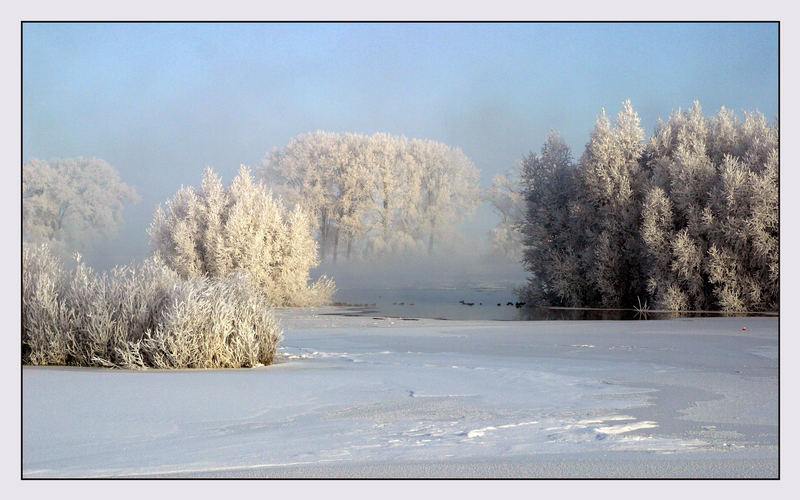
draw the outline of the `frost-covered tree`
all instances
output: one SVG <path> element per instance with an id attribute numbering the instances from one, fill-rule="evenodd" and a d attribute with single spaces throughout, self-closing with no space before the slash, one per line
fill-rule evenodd
<path id="1" fill-rule="evenodd" d="M 68 254 L 74 251 L 83 251 L 97 238 L 115 235 L 122 222 L 122 211 L 125 203 L 138 201 L 138 196 L 133 188 L 120 181 L 117 171 L 104 160 L 95 158 L 74 158 L 45 161 L 34 159 L 23 164 L 22 189 L 23 211 L 23 238 L 27 241 L 38 243 L 47 242 L 51 248 L 61 254 Z"/>
<path id="2" fill-rule="evenodd" d="M 343 139 L 347 161 L 342 162 L 336 181 L 338 186 L 337 225 L 337 237 L 334 241 L 333 250 L 334 261 L 338 257 L 339 237 L 339 231 L 344 239 L 346 257 L 350 259 L 359 242 L 369 232 L 368 219 L 368 213 L 373 205 L 372 198 L 374 180 L 368 160 L 369 152 L 364 145 L 364 138 L 356 134 L 344 134 Z"/>
<path id="3" fill-rule="evenodd" d="M 738 157 L 726 156 L 721 166 L 720 181 L 711 194 L 709 229 L 710 246 L 708 252 L 707 271 L 715 299 L 722 309 L 734 311 L 776 309 L 778 301 L 779 281 L 778 170 L 778 153 L 776 147 L 763 165 L 754 170 Z"/>
<path id="4" fill-rule="evenodd" d="M 454 149 L 440 142 L 415 140 L 410 145 L 412 151 L 418 154 L 418 161 L 414 163 L 420 171 L 419 218 L 423 231 L 427 237 L 427 248 L 429 253 L 433 253 L 436 242 L 444 239 L 455 232 L 456 225 L 479 204 L 479 173 L 472 163 L 460 149 Z"/>
<path id="5" fill-rule="evenodd" d="M 245 272 L 266 295 L 273 305 L 303 306 L 327 302 L 333 293 L 333 283 L 324 277 L 309 287 L 309 271 L 318 264 L 317 245 L 312 235 L 312 223 L 304 209 L 299 206 L 290 212 L 262 183 L 254 182 L 247 168 L 242 167 L 231 185 L 227 188 L 223 186 L 220 178 L 209 169 L 205 171 L 201 189 L 181 188 L 165 207 L 158 207 L 149 231 L 156 256 L 185 279 L 200 277 L 221 278 L 235 271 Z"/>
<path id="6" fill-rule="evenodd" d="M 519 226 L 524 238 L 523 264 L 531 274 L 525 294 L 526 301 L 574 306 L 583 305 L 592 299 L 586 295 L 591 291 L 587 279 L 585 255 L 587 249 L 584 234 L 579 225 L 577 199 L 576 167 L 572 160 L 571 150 L 555 132 L 551 132 L 538 155 L 531 153 L 521 163 L 521 174 L 522 194 L 525 204 L 523 222 Z"/>
<path id="7" fill-rule="evenodd" d="M 564 305 L 632 307 L 646 300 L 657 309 L 680 310 L 722 309 L 728 311 L 777 310 L 779 297 L 778 129 L 758 113 L 744 113 L 744 120 L 723 107 L 715 117 L 706 118 L 697 102 L 686 111 L 674 113 L 666 122 L 660 122 L 646 144 L 635 112 L 627 101 L 613 124 L 603 113 L 598 120 L 575 172 L 558 179 L 548 167 L 547 150 L 554 148 L 551 137 L 539 156 L 532 155 L 523 162 L 522 179 L 526 211 L 520 227 L 525 237 L 524 263 L 532 275 L 526 293 L 529 299 Z"/>
<path id="8" fill-rule="evenodd" d="M 525 208 L 522 185 L 519 171 L 520 166 L 517 171 L 510 170 L 495 176 L 492 181 L 492 185 L 484 192 L 483 199 L 489 203 L 491 207 L 501 218 L 500 222 L 489 232 L 489 240 L 492 254 L 499 257 L 508 262 L 521 262 L 522 258 L 523 234 L 520 227 L 523 221 Z"/>
<path id="9" fill-rule="evenodd" d="M 651 262 L 660 264 L 649 267 L 648 289 L 657 306 L 668 309 L 692 309 L 719 308 L 730 311 L 778 309 L 778 153 L 777 126 L 768 125 L 762 114 L 745 112 L 743 121 L 723 107 L 716 116 L 706 120 L 697 102 L 687 111 L 674 113 L 666 123 L 660 123 L 648 144 L 648 165 L 652 172 L 652 187 L 648 199 L 663 198 L 669 204 L 671 216 L 663 220 L 657 232 L 652 222 L 658 218 L 658 207 L 645 205 L 643 213 L 643 239 Z M 668 248 L 658 240 L 670 241 Z"/>
<path id="10" fill-rule="evenodd" d="M 261 168 L 260 175 L 289 205 L 300 206 L 315 217 L 315 227 L 319 232 L 320 251 L 323 258 L 328 250 L 337 227 L 336 223 L 337 203 L 337 189 L 335 185 L 342 158 L 343 148 L 338 134 L 319 131 L 294 137 L 283 149 L 273 151 Z"/>
<path id="11" fill-rule="evenodd" d="M 654 186 L 648 193 L 643 206 L 643 219 L 641 229 L 642 238 L 649 257 L 646 267 L 648 276 L 647 289 L 649 297 L 655 298 L 657 309 L 684 310 L 689 309 L 688 297 L 678 282 L 678 278 L 673 269 L 673 247 L 689 247 L 688 234 L 682 233 L 680 244 L 674 234 L 674 214 L 671 203 L 663 189 Z M 682 255 L 687 255 L 684 249 Z"/>
<path id="12" fill-rule="evenodd" d="M 314 216 L 321 253 L 336 260 L 343 245 L 348 259 L 356 249 L 359 255 L 375 256 L 435 250 L 439 243 L 451 238 L 458 224 L 478 203 L 477 171 L 462 151 L 434 141 L 412 140 L 381 133 L 370 136 L 316 132 L 296 137 L 285 147 L 270 154 L 260 168 L 260 175 L 292 204 L 301 206 Z"/>
<path id="13" fill-rule="evenodd" d="M 597 120 L 577 170 L 577 184 L 579 207 L 577 214 L 589 253 L 583 253 L 582 259 L 595 293 L 597 302 L 606 307 L 628 307 L 644 295 L 643 279 L 641 269 L 641 245 L 639 237 L 639 222 L 641 210 L 642 194 L 645 177 L 640 165 L 644 146 L 644 134 L 639 125 L 639 119 L 630 102 L 626 100 L 613 125 L 603 112 Z"/>
<path id="14" fill-rule="evenodd" d="M 422 246 L 416 225 L 419 220 L 420 189 L 421 185 L 420 166 L 409 153 L 408 140 L 404 137 L 394 137 L 385 133 L 378 133 L 364 138 L 364 146 L 368 152 L 367 163 L 374 176 L 371 197 L 372 203 L 370 212 L 367 216 L 373 230 L 366 235 L 365 244 L 365 253 L 370 256 L 379 256 L 389 254 L 398 254 L 417 251 Z"/>
<path id="15" fill-rule="evenodd" d="M 707 276 L 701 264 L 708 249 L 707 230 L 708 196 L 716 181 L 716 169 L 708 155 L 708 123 L 696 101 L 687 112 L 675 112 L 666 123 L 659 123 L 647 146 L 648 166 L 652 172 L 651 187 L 647 197 L 648 202 L 658 200 L 661 205 L 646 203 L 643 212 L 643 235 L 647 256 L 654 265 L 649 266 L 647 285 L 651 300 L 656 307 L 669 310 L 696 309 L 702 310 L 711 306 Z M 665 204 L 669 206 L 668 213 L 658 213 Z M 653 223 L 657 218 L 660 222 L 657 230 Z M 656 240 L 668 241 L 667 247 Z"/>

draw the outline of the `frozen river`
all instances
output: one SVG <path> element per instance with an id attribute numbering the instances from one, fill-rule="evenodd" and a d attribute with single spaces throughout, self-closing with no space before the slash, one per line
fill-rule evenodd
<path id="1" fill-rule="evenodd" d="M 286 332 L 277 364 L 249 370 L 172 371 L 127 371 L 95 369 L 23 367 L 23 477 L 220 477 L 778 477 L 778 318 L 693 318 L 658 321 L 456 321 L 338 316 L 339 308 L 277 311 Z"/>

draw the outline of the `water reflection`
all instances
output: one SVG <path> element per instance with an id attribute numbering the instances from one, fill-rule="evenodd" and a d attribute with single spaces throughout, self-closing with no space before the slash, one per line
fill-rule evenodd
<path id="1" fill-rule="evenodd" d="M 555 320 L 656 320 L 697 317 L 710 317 L 777 316 L 769 313 L 726 314 L 713 312 L 670 312 L 635 309 L 619 309 L 615 310 L 591 308 L 585 309 L 531 307 L 519 304 L 512 289 L 484 288 L 450 289 L 353 289 L 339 290 L 334 298 L 340 311 L 332 314 L 353 316 L 388 317 L 409 320 L 416 318 L 428 318 L 454 320 L 550 321 Z"/>

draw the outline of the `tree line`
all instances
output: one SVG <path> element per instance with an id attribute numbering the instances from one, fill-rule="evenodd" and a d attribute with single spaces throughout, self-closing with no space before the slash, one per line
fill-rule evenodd
<path id="1" fill-rule="evenodd" d="M 697 101 L 687 110 L 674 112 L 666 122 L 660 120 L 652 136 L 646 140 L 637 114 L 627 100 L 613 122 L 603 113 L 598 118 L 580 160 L 574 162 L 569 146 L 555 133 L 551 133 L 538 154 L 532 152 L 520 161 L 518 177 L 496 178 L 493 204 L 498 211 L 506 210 L 507 237 L 498 239 L 514 250 L 513 238 L 520 240 L 522 261 L 530 276 L 522 294 L 528 302 L 561 306 L 640 307 L 645 303 L 656 309 L 675 310 L 777 311 L 779 307 L 779 171 L 778 128 L 758 112 L 745 112 L 742 119 L 724 107 L 714 116 L 706 117 Z"/>
<path id="2" fill-rule="evenodd" d="M 438 142 L 380 134 L 368 135 L 319 132 L 300 135 L 267 156 L 253 173 L 244 166 L 228 187 L 209 168 L 198 187 L 182 188 L 156 211 L 149 232 L 154 253 L 146 262 L 97 274 L 78 260 L 70 271 L 52 253 L 62 257 L 118 230 L 124 203 L 138 200 L 137 191 L 121 182 L 114 168 L 101 159 L 31 160 L 23 165 L 23 359 L 24 363 L 175 367 L 246 366 L 273 361 L 281 329 L 266 311 L 270 307 L 322 304 L 330 301 L 335 287 L 326 277 L 311 284 L 310 271 L 323 259 L 431 253 L 452 244 L 458 225 L 481 202 L 477 169 L 460 150 Z M 779 127 L 757 112 L 745 112 L 741 118 L 726 108 L 707 118 L 698 103 L 659 122 L 650 138 L 645 138 L 637 113 L 627 101 L 613 121 L 602 112 L 578 161 L 558 134 L 551 133 L 539 152 L 525 156 L 515 171 L 496 177 L 483 196 L 502 217 L 490 236 L 494 246 L 509 259 L 521 261 L 529 275 L 521 301 L 540 304 L 626 308 L 647 305 L 658 310 L 778 311 L 779 305 Z"/>
<path id="3" fill-rule="evenodd" d="M 326 253 L 336 260 L 339 251 L 369 257 L 435 250 L 454 234 L 456 224 L 479 203 L 478 172 L 462 151 L 434 141 L 409 140 L 384 134 L 368 136 L 319 132 L 296 137 L 285 148 L 272 152 L 254 177 L 244 165 L 228 187 L 210 168 L 206 170 L 199 187 L 183 187 L 156 210 L 148 232 L 154 252 L 146 261 L 98 273 L 81 261 L 80 253 L 99 237 L 115 235 L 121 225 L 123 204 L 139 199 L 135 189 L 123 183 L 111 165 L 98 158 L 31 160 L 23 165 L 23 230 L 22 357 L 25 364 L 172 368 L 253 366 L 272 363 L 282 333 L 270 313 L 271 307 L 320 305 L 330 302 L 336 285 L 325 276 L 312 283 L 309 273 Z M 73 253 L 73 266 L 64 267 L 68 254 Z"/>
<path id="4" fill-rule="evenodd" d="M 467 156 L 460 150 L 432 140 L 410 139 L 380 133 L 369 136 L 318 131 L 297 136 L 285 146 L 270 153 L 258 170 L 260 177 L 290 204 L 300 206 L 314 216 L 321 257 L 336 260 L 343 254 L 348 259 L 356 256 L 369 258 L 387 255 L 433 252 L 451 240 L 459 223 L 475 209 L 480 202 L 479 173 Z"/>

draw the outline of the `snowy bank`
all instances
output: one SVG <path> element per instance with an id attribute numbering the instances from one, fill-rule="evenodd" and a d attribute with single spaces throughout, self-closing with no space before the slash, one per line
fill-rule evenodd
<path id="1" fill-rule="evenodd" d="M 189 476 L 268 477 L 777 477 L 778 364 L 777 318 L 722 318 L 657 321 L 551 322 L 443 321 L 337 316 L 335 308 L 277 311 L 285 332 L 284 343 L 273 366 L 239 370 L 133 371 L 44 367 L 23 367 L 23 477 Z"/>

